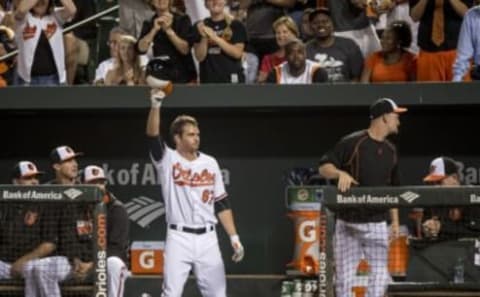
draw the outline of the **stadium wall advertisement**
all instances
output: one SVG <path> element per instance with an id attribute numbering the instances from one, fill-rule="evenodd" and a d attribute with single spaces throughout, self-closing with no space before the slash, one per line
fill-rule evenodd
<path id="1" fill-rule="evenodd" d="M 176 115 L 184 113 L 196 116 L 199 121 L 202 134 L 202 150 L 217 157 L 231 202 L 241 238 L 246 250 L 244 262 L 235 265 L 230 261 L 231 247 L 222 229 L 217 229 L 228 274 L 280 275 L 285 273 L 286 265 L 292 258 L 294 238 L 292 222 L 288 219 L 285 198 L 285 188 L 289 183 L 290 171 L 295 168 L 316 168 L 319 158 L 343 135 L 368 126 L 368 105 L 380 96 L 393 97 L 399 104 L 408 106 L 409 112 L 402 117 L 401 133 L 391 139 L 399 149 L 402 185 L 419 185 L 429 169 L 429 163 L 435 156 L 448 155 L 460 161 L 462 179 L 467 184 L 480 184 L 480 159 L 476 137 L 480 105 L 475 95 L 480 93 L 480 87 L 473 84 L 463 87 L 458 85 L 392 86 L 380 86 L 371 88 L 346 86 L 342 89 L 337 86 L 314 88 L 237 88 L 233 91 L 222 87 L 178 88 L 165 103 L 162 112 L 162 133 L 167 134 L 169 124 Z M 81 167 L 94 164 L 104 167 L 112 192 L 126 205 L 131 224 L 131 241 L 165 240 L 165 211 L 155 170 L 149 160 L 148 143 L 144 135 L 148 105 L 147 88 L 78 88 L 67 90 L 63 88 L 27 88 L 15 90 L 0 91 L 0 130 L 3 137 L 0 161 L 0 182 L 9 184 L 10 170 L 16 161 L 27 159 L 36 162 L 39 168 L 48 172 L 42 181 L 47 181 L 52 177 L 48 154 L 54 146 L 67 144 L 86 155 L 78 159 Z M 45 106 L 32 99 L 47 98 Z"/>

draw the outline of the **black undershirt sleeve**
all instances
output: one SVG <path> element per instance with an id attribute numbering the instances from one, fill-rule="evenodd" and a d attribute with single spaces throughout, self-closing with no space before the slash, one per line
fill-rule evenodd
<path id="1" fill-rule="evenodd" d="M 222 199 L 215 202 L 214 205 L 215 210 L 215 214 L 217 214 L 222 211 L 225 210 L 232 208 L 230 206 L 229 200 L 226 197 Z"/>
<path id="2" fill-rule="evenodd" d="M 165 150 L 165 143 L 162 137 L 158 136 L 159 137 L 149 137 L 149 143 L 150 151 L 152 158 L 156 161 L 160 161 L 163 157 Z"/>

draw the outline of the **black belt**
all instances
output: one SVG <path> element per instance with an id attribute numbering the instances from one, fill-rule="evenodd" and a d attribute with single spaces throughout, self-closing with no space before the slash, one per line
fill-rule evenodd
<path id="1" fill-rule="evenodd" d="M 214 226 L 213 225 L 211 226 L 199 228 L 194 228 L 183 226 L 179 226 L 175 224 L 171 224 L 170 223 L 169 228 L 172 229 L 179 231 L 182 231 L 187 233 L 198 234 L 203 234 L 214 230 Z"/>

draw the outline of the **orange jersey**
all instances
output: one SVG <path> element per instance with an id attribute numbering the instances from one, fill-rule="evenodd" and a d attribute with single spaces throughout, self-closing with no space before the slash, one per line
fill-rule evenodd
<path id="1" fill-rule="evenodd" d="M 398 62 L 393 64 L 385 64 L 382 52 L 375 52 L 367 58 L 365 64 L 366 68 L 371 69 L 370 82 L 392 82 L 407 81 L 411 80 L 416 72 L 416 56 L 409 52 L 404 52 L 402 56 Z"/>

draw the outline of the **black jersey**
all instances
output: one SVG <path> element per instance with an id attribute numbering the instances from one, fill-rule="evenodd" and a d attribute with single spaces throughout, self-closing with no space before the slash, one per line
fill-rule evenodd
<path id="1" fill-rule="evenodd" d="M 348 172 L 353 178 L 359 182 L 359 186 L 366 186 L 370 187 L 399 185 L 399 178 L 397 162 L 397 152 L 395 146 L 388 140 L 382 141 L 378 141 L 371 138 L 366 130 L 361 130 L 348 135 L 338 142 L 333 149 L 323 156 L 320 161 L 320 165 L 330 163 L 334 165 L 339 169 Z M 355 222 L 377 222 L 386 220 L 386 214 L 384 210 L 373 208 L 364 207 L 362 208 L 343 208 L 337 212 L 338 217 L 346 221 Z"/>
<path id="2" fill-rule="evenodd" d="M 55 215 L 55 208 L 48 204 L 36 205 L 29 203 L 5 203 L 0 206 L 0 260 L 10 263 L 14 262 L 19 258 L 37 248 L 43 242 L 57 243 L 57 222 L 58 216 Z"/>

